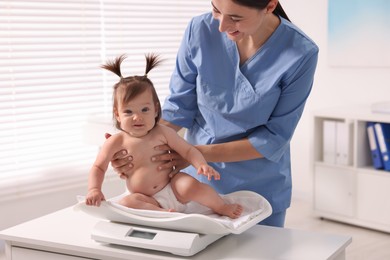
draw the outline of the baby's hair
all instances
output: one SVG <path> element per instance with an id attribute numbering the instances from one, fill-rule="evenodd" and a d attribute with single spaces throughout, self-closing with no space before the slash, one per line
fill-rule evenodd
<path id="1" fill-rule="evenodd" d="M 101 66 L 101 67 L 114 73 L 122 79 L 121 66 L 122 61 L 128 57 L 124 54 L 122 54 L 114 60 L 108 60 L 106 64 Z"/>
<path id="2" fill-rule="evenodd" d="M 121 130 L 120 123 L 116 120 L 115 113 L 119 109 L 118 107 L 120 103 L 127 103 L 140 94 L 149 89 L 151 90 L 153 99 L 158 113 L 155 119 L 156 124 L 160 120 L 161 116 L 161 105 L 157 94 L 153 84 L 151 80 L 147 76 L 150 71 L 154 68 L 158 66 L 162 61 L 158 54 L 150 53 L 146 55 L 145 54 L 146 62 L 145 72 L 144 76 L 137 76 L 137 75 L 126 77 L 124 78 L 121 71 L 121 63 L 128 57 L 124 54 L 120 55 L 116 59 L 112 60 L 108 60 L 106 64 L 101 66 L 101 67 L 114 73 L 121 78 L 114 86 L 113 99 L 113 118 L 115 122 L 116 127 Z"/>

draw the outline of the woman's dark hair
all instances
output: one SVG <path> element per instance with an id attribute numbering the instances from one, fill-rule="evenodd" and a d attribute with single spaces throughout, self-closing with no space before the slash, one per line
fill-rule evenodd
<path id="1" fill-rule="evenodd" d="M 235 3 L 244 6 L 258 9 L 262 9 L 266 8 L 266 7 L 270 1 L 271 0 L 231 0 Z M 279 1 L 278 2 L 277 6 L 273 12 L 276 15 L 280 16 L 289 21 L 291 21 L 290 20 L 282 7 Z"/>
<path id="2" fill-rule="evenodd" d="M 120 125 L 115 116 L 115 113 L 118 109 L 119 103 L 127 103 L 140 94 L 149 89 L 151 90 L 152 94 L 153 101 L 155 104 L 158 112 L 155 121 L 156 123 L 160 120 L 162 111 L 158 96 L 151 80 L 146 75 L 154 68 L 159 65 L 162 61 L 157 54 L 149 54 L 145 55 L 146 61 L 145 76 L 136 76 L 123 77 L 121 70 L 121 64 L 127 56 L 123 54 L 114 60 L 109 60 L 106 64 L 101 66 L 101 67 L 114 73 L 120 77 L 120 80 L 114 85 L 113 100 L 113 118 L 115 122 L 116 127 L 121 130 Z"/>

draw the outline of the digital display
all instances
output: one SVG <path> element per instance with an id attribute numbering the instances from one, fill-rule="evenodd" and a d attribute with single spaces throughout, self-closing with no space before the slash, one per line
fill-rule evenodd
<path id="1" fill-rule="evenodd" d="M 131 237 L 140 238 L 151 240 L 155 238 L 153 237 L 155 237 L 157 233 L 147 232 L 138 230 L 134 230 L 127 236 Z"/>

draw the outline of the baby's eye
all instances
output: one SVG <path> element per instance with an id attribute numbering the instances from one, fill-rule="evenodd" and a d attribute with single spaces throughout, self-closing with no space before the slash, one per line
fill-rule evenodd
<path id="1" fill-rule="evenodd" d="M 150 111 L 150 108 L 146 107 L 142 109 L 142 112 L 146 112 Z"/>
<path id="2" fill-rule="evenodd" d="M 125 110 L 124 113 L 127 114 L 132 114 L 133 113 L 132 110 Z"/>

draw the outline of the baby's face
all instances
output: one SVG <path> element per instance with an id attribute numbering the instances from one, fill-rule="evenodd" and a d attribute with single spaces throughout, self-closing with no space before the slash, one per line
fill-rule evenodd
<path id="1" fill-rule="evenodd" d="M 122 129 L 126 132 L 132 136 L 137 137 L 141 137 L 145 135 L 154 127 L 155 123 L 155 119 L 157 115 L 156 105 L 153 100 L 151 90 L 147 90 L 134 98 L 129 102 L 125 104 L 119 104 L 118 112 L 116 117 Z"/>

